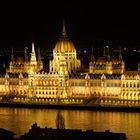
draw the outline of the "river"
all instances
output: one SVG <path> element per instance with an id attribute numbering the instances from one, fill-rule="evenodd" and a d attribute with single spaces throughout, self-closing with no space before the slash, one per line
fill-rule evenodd
<path id="1" fill-rule="evenodd" d="M 140 113 L 134 112 L 126 112 L 96 111 L 91 111 L 83 110 L 85 111 L 79 110 L 61 110 L 61 114 L 63 115 L 65 122 L 65 128 L 76 129 L 80 129 L 84 130 L 88 129 L 92 129 L 95 131 L 104 131 L 109 129 L 112 132 L 122 132 L 127 134 L 128 140 L 140 140 Z M 56 123 L 55 123 L 57 112 L 59 110 L 53 109 L 37 109 L 17 108 L 12 108 L 0 107 L 0 127 L 14 132 L 16 133 L 16 137 L 18 137 L 26 132 L 30 129 L 32 124 L 36 122 L 40 127 L 56 128 Z"/>

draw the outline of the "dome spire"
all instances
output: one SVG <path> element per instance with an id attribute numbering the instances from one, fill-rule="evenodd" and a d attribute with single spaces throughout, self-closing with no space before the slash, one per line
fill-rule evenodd
<path id="1" fill-rule="evenodd" d="M 63 18 L 63 25 L 62 32 L 62 36 L 66 36 L 66 32 L 65 23 L 64 16 Z"/>

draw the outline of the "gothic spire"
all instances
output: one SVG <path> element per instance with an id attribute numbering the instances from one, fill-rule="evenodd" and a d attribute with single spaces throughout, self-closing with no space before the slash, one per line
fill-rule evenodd
<path id="1" fill-rule="evenodd" d="M 66 36 L 66 32 L 65 23 L 64 17 L 63 19 L 63 25 L 62 32 L 62 36 Z"/>
<path id="2" fill-rule="evenodd" d="M 28 56 L 27 49 L 29 48 L 25 47 L 24 52 L 25 61 L 27 62 L 28 60 Z"/>
<path id="3" fill-rule="evenodd" d="M 122 57 L 121 48 L 119 51 L 119 61 L 122 61 Z"/>
<path id="4" fill-rule="evenodd" d="M 93 53 L 93 49 L 92 47 L 91 54 L 91 61 L 94 62 L 95 60 Z"/>
<path id="5" fill-rule="evenodd" d="M 32 49 L 30 62 L 31 64 L 36 65 L 37 64 L 35 51 L 34 42 L 32 40 Z"/>
<path id="6" fill-rule="evenodd" d="M 12 47 L 11 56 L 11 60 L 13 63 L 14 59 L 14 54 L 13 49 Z"/>
<path id="7" fill-rule="evenodd" d="M 41 61 L 41 57 L 40 48 L 38 46 L 38 61 Z"/>
<path id="8" fill-rule="evenodd" d="M 107 50 L 108 48 L 107 55 L 107 60 L 110 61 L 110 55 L 109 46 L 106 46 Z"/>

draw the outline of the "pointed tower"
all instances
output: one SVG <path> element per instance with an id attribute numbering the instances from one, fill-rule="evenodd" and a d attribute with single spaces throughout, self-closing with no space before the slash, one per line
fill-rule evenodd
<path id="1" fill-rule="evenodd" d="M 12 47 L 11 54 L 11 60 L 9 64 L 9 69 L 6 68 L 6 72 L 13 72 L 14 64 L 15 59 L 14 61 L 14 54 L 13 49 Z"/>
<path id="2" fill-rule="evenodd" d="M 119 51 L 119 60 L 120 62 L 123 61 L 122 57 L 121 48 Z"/>
<path id="3" fill-rule="evenodd" d="M 14 54 L 13 49 L 12 47 L 11 54 L 11 62 L 14 62 Z"/>
<path id="4" fill-rule="evenodd" d="M 106 69 L 107 70 L 106 73 L 111 74 L 112 74 L 112 62 L 110 60 L 110 55 L 109 46 L 106 46 L 107 50 L 108 48 L 107 52 L 107 56 Z"/>
<path id="5" fill-rule="evenodd" d="M 41 61 L 41 57 L 40 48 L 38 46 L 38 61 Z"/>
<path id="6" fill-rule="evenodd" d="M 25 47 L 24 52 L 25 63 L 26 62 L 28 62 L 28 51 L 27 53 L 28 47 Z"/>
<path id="7" fill-rule="evenodd" d="M 41 57 L 40 48 L 38 46 L 38 67 L 39 71 L 41 69 L 43 69 L 43 63 L 41 59 Z"/>
<path id="8" fill-rule="evenodd" d="M 65 22 L 64 17 L 63 19 L 63 24 L 62 33 L 62 37 L 66 37 L 66 33 Z"/>
<path id="9" fill-rule="evenodd" d="M 91 54 L 91 61 L 94 62 L 95 60 L 95 58 L 93 53 L 93 49 L 92 47 Z"/>
<path id="10" fill-rule="evenodd" d="M 93 53 L 93 49 L 92 47 L 91 54 L 91 59 L 89 65 L 89 73 L 93 73 L 94 69 L 95 58 L 94 57 Z"/>
<path id="11" fill-rule="evenodd" d="M 120 69 L 120 73 L 123 74 L 125 70 L 125 64 L 122 57 L 121 49 L 120 47 L 119 54 L 119 62 L 121 65 Z"/>
<path id="12" fill-rule="evenodd" d="M 32 40 L 32 49 L 30 62 L 31 65 L 37 65 L 36 55 L 35 52 L 34 42 Z"/>
<path id="13" fill-rule="evenodd" d="M 109 46 L 106 46 L 107 50 L 107 61 L 110 61 L 110 53 Z"/>

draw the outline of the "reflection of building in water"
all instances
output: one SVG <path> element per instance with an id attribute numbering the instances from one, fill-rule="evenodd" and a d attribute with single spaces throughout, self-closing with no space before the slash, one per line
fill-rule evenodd
<path id="1" fill-rule="evenodd" d="M 28 100 L 32 101 L 36 101 L 48 103 L 60 103 L 58 102 L 67 103 L 83 103 L 85 98 L 91 99 L 92 97 L 92 102 L 89 101 L 89 103 L 99 103 L 106 101 L 100 99 L 108 99 L 108 103 L 109 102 L 117 103 L 121 103 L 120 99 L 121 100 L 133 100 L 137 104 L 139 104 L 140 94 L 140 64 L 137 71 L 125 71 L 125 63 L 122 58 L 121 51 L 118 54 L 118 58 L 111 58 L 108 45 L 103 51 L 103 56 L 95 59 L 92 51 L 91 59 L 89 63 L 88 71 L 81 71 L 81 61 L 77 57 L 77 53 L 73 43 L 67 36 L 64 22 L 63 25 L 62 34 L 60 38 L 57 42 L 53 50 L 53 58 L 49 64 L 49 72 L 43 68 L 43 64 L 41 59 L 40 50 L 37 51 L 38 55 L 36 57 L 36 52 L 35 47 L 32 41 L 32 50 L 30 58 L 27 52 L 27 48 L 25 48 L 24 54 L 24 58 L 15 58 L 12 50 L 10 66 L 6 71 L 5 75 L 2 75 L 0 79 L 0 93 L 2 101 L 8 101 L 12 100 L 17 102 L 20 101 L 24 102 Z"/>
<path id="2" fill-rule="evenodd" d="M 58 110 L 56 118 L 56 128 L 59 129 L 65 129 L 65 122 L 64 118 L 61 113 L 60 110 Z"/>

